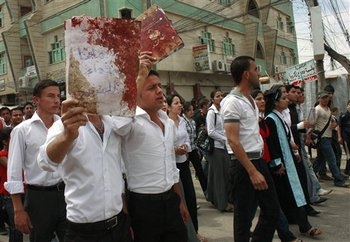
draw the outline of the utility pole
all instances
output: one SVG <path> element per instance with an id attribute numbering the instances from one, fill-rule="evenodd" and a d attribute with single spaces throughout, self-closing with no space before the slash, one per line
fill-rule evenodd
<path id="1" fill-rule="evenodd" d="M 306 2 L 309 9 L 309 11 L 311 18 L 311 25 L 313 37 L 314 53 L 314 57 L 316 61 L 316 69 L 318 77 L 317 88 L 318 91 L 322 91 L 326 84 L 326 81 L 324 67 L 324 59 L 323 61 L 324 53 L 324 33 L 322 30 L 322 36 L 315 36 L 313 35 L 318 35 L 320 29 L 313 25 L 316 24 L 322 24 L 322 19 L 321 15 L 317 15 L 317 8 L 319 5 L 317 0 L 307 0 Z M 316 51 L 320 51 L 323 53 L 318 55 L 317 55 Z M 321 29 L 323 30 L 323 25 Z M 316 18 L 320 18 L 321 19 L 316 19 Z M 321 41 L 322 42 L 317 42 L 317 41 Z"/>

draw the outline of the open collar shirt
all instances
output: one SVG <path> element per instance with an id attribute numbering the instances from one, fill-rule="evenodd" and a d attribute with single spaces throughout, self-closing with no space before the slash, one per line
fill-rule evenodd
<path id="1" fill-rule="evenodd" d="M 122 209 L 123 204 L 122 199 L 122 194 L 124 191 L 124 182 L 122 177 L 121 150 L 121 136 L 129 131 L 132 118 L 112 117 L 106 115 L 102 117 L 104 127 L 103 140 L 100 136 L 90 121 L 86 125 L 79 128 L 79 136 L 74 142 L 64 159 L 59 165 L 51 161 L 47 155 L 46 149 L 48 144 L 64 131 L 64 127 L 61 121 L 56 122 L 49 130 L 47 140 L 44 145 L 40 148 L 40 153 L 38 157 L 38 163 L 42 169 L 52 172 L 61 166 L 63 179 L 66 184 L 65 191 L 65 195 L 67 206 L 67 216 L 68 220 L 78 223 L 90 223 L 105 220 L 119 213 Z"/>
<path id="2" fill-rule="evenodd" d="M 259 129 L 259 112 L 255 102 L 251 103 L 248 99 L 239 92 L 234 90 L 221 101 L 221 107 L 220 111 L 224 119 L 224 123 L 237 122 L 240 124 L 239 137 L 240 142 L 246 152 L 257 152 L 262 153 L 263 149 L 263 141 Z"/>
<path id="3" fill-rule="evenodd" d="M 206 119 L 208 135 L 214 140 L 214 147 L 216 148 L 225 149 L 227 140 L 225 132 L 224 125 L 221 115 L 219 111 L 214 104 L 208 109 Z"/>
<path id="4" fill-rule="evenodd" d="M 40 169 L 36 161 L 40 146 L 45 142 L 48 130 L 45 125 L 36 112 L 35 112 L 32 118 L 24 121 L 15 127 L 11 133 L 11 137 L 9 149 L 8 166 L 8 179 L 5 185 L 6 190 L 11 194 L 24 193 L 23 178 L 23 170 L 24 172 L 24 180 L 26 184 L 45 186 L 52 186 L 62 181 L 59 169 L 55 172 L 46 172 Z M 61 118 L 57 115 L 52 116 L 55 121 Z"/>
<path id="5" fill-rule="evenodd" d="M 130 191 L 146 194 L 155 194 L 164 192 L 170 189 L 174 184 L 179 182 L 179 171 L 176 166 L 175 154 L 174 147 L 176 135 L 175 127 L 171 119 L 167 116 L 165 112 L 161 110 L 158 111 L 159 118 L 164 126 L 164 133 L 158 125 L 151 120 L 149 115 L 144 110 L 137 106 L 136 115 L 129 134 L 126 135 L 122 143 L 123 151 L 123 157 L 125 164 L 127 173 L 128 187 Z"/>
<path id="6" fill-rule="evenodd" d="M 191 148 L 189 135 L 187 131 L 186 124 L 186 120 L 182 117 L 179 116 L 179 125 L 176 127 L 175 125 L 176 134 L 175 145 L 174 149 L 177 145 L 178 146 L 185 144 L 186 145 L 188 149 L 188 150 L 186 151 L 191 152 Z M 186 161 L 187 159 L 187 154 L 183 154 L 185 155 L 176 155 L 176 162 L 178 163 L 182 163 Z"/>

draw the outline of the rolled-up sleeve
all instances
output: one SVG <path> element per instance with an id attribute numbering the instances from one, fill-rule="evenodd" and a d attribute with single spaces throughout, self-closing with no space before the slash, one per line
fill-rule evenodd
<path id="1" fill-rule="evenodd" d="M 54 162 L 48 157 L 47 152 L 47 147 L 57 136 L 63 132 L 63 125 L 61 120 L 58 120 L 50 127 L 48 131 L 47 138 L 44 144 L 40 147 L 39 152 L 37 158 L 37 162 L 40 168 L 45 171 L 50 172 L 54 172 L 58 170 L 59 164 L 58 164 Z M 66 157 L 66 155 L 62 161 L 63 163 Z"/>
<path id="2" fill-rule="evenodd" d="M 24 193 L 23 178 L 23 171 L 25 155 L 25 131 L 26 130 L 22 129 L 14 128 L 11 134 L 11 138 L 9 148 L 8 166 L 7 171 L 7 181 L 4 185 L 6 190 L 11 194 Z"/>

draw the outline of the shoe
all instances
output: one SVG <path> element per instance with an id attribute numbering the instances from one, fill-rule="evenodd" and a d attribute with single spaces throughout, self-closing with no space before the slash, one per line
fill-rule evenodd
<path id="1" fill-rule="evenodd" d="M 310 204 L 306 204 L 308 205 L 305 205 L 305 209 L 308 216 L 318 217 L 317 216 L 319 213 L 320 215 L 320 211 L 315 210 Z"/>
<path id="2" fill-rule="evenodd" d="M 322 232 L 319 228 L 313 227 L 308 231 L 300 234 L 303 234 L 304 236 L 313 237 L 311 238 L 316 237 L 322 234 Z"/>
<path id="3" fill-rule="evenodd" d="M 197 210 L 201 208 L 201 207 L 198 203 L 197 208 Z"/>
<path id="4" fill-rule="evenodd" d="M 319 179 L 329 181 L 333 181 L 334 179 L 326 174 L 319 174 Z"/>
<path id="5" fill-rule="evenodd" d="M 345 179 L 349 179 L 349 175 L 346 174 L 341 172 L 341 174 L 344 178 Z"/>
<path id="6" fill-rule="evenodd" d="M 232 204 L 228 204 L 224 210 L 222 211 L 225 212 L 233 212 L 234 208 Z"/>
<path id="7" fill-rule="evenodd" d="M 319 197 L 319 199 L 318 200 L 314 202 L 310 202 L 311 205 L 317 205 L 326 201 L 328 199 L 324 197 Z"/>
<path id="8" fill-rule="evenodd" d="M 197 238 L 199 241 L 200 242 L 208 242 L 208 239 L 205 237 L 199 234 L 197 234 Z"/>
<path id="9" fill-rule="evenodd" d="M 337 187 L 349 188 L 350 186 L 350 184 L 349 183 L 345 183 L 345 182 L 341 184 L 333 184 Z"/>
<path id="10" fill-rule="evenodd" d="M 318 196 L 324 196 L 329 194 L 334 190 L 329 189 L 331 190 L 328 190 L 320 188 L 318 192 L 317 193 Z"/>

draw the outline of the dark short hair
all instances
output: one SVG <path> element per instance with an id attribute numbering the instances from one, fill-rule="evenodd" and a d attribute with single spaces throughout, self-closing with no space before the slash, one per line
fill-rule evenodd
<path id="1" fill-rule="evenodd" d="M 4 127 L 4 128 L 0 130 L 0 149 L 2 150 L 4 148 L 3 145 L 3 141 L 6 141 L 10 139 L 10 134 L 12 130 L 12 128 L 10 127 Z"/>
<path id="2" fill-rule="evenodd" d="M 230 70 L 233 80 L 237 85 L 240 84 L 244 71 L 248 70 L 250 66 L 250 61 L 254 61 L 256 60 L 252 57 L 248 56 L 239 56 L 233 60 L 230 66 Z"/>
<path id="3" fill-rule="evenodd" d="M 333 86 L 329 84 L 330 85 L 326 85 L 324 88 L 324 92 L 325 91 L 329 93 L 334 93 L 335 91 L 334 87 Z"/>
<path id="4" fill-rule="evenodd" d="M 223 92 L 219 89 L 217 89 L 213 90 L 210 94 L 210 96 L 213 100 L 214 98 L 216 93 L 219 92 Z"/>
<path id="5" fill-rule="evenodd" d="M 35 106 L 31 103 L 33 102 L 26 102 L 22 107 L 24 110 L 25 108 L 25 107 L 29 105 L 33 107 Z"/>
<path id="6" fill-rule="evenodd" d="M 185 112 L 189 111 L 190 107 L 193 106 L 191 102 L 185 102 L 183 106 L 183 111 Z"/>
<path id="7" fill-rule="evenodd" d="M 202 107 L 209 104 L 209 100 L 205 97 L 202 97 L 198 102 L 198 107 L 200 108 L 204 108 Z"/>
<path id="8" fill-rule="evenodd" d="M 12 116 L 12 112 L 17 110 L 22 112 L 23 114 L 23 108 L 19 106 L 15 107 L 11 109 L 11 114 Z"/>
<path id="9" fill-rule="evenodd" d="M 158 72 L 154 70 L 150 70 L 148 76 L 148 77 L 153 75 L 154 76 L 160 77 L 159 73 Z"/>
<path id="10" fill-rule="evenodd" d="M 290 84 L 286 85 L 285 84 L 286 91 L 289 92 L 292 88 L 297 89 L 297 86 Z"/>
<path id="11" fill-rule="evenodd" d="M 5 110 L 9 111 L 10 112 L 11 112 L 10 108 L 9 108 L 5 106 L 0 108 L 0 113 L 1 113 Z"/>
<path id="12" fill-rule="evenodd" d="M 263 94 L 264 93 L 260 90 L 262 89 L 256 88 L 251 91 L 251 96 L 255 99 L 258 95 L 259 93 Z"/>
<path id="13" fill-rule="evenodd" d="M 37 83 L 34 87 L 33 92 L 33 96 L 40 97 L 42 93 L 42 90 L 46 88 L 51 86 L 55 86 L 59 87 L 59 85 L 56 81 L 49 79 L 44 79 L 46 80 L 42 80 Z"/>
<path id="14" fill-rule="evenodd" d="M 175 94 L 171 94 L 166 96 L 167 103 L 169 106 L 170 107 L 174 98 L 177 97 L 179 98 L 181 103 L 183 103 L 183 101 L 181 97 L 179 96 L 181 95 Z"/>

